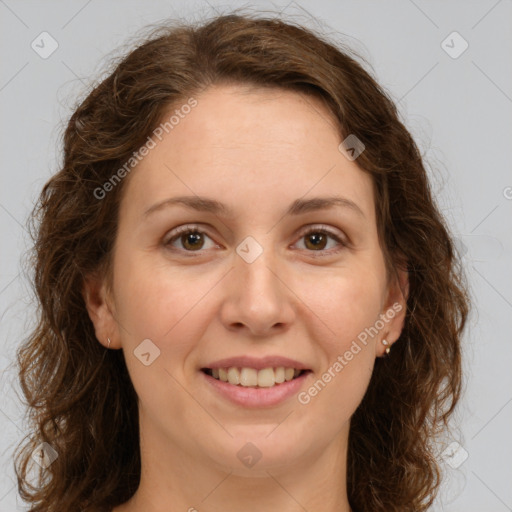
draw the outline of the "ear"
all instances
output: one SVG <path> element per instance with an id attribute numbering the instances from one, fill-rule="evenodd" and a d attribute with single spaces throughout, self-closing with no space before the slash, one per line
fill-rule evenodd
<path id="1" fill-rule="evenodd" d="M 96 273 L 86 277 L 83 282 L 82 293 L 89 316 L 94 326 L 96 339 L 107 348 L 117 349 L 121 348 L 118 323 L 115 318 L 115 309 L 106 285 L 106 279 L 100 276 Z"/>
<path id="2" fill-rule="evenodd" d="M 398 340 L 405 324 L 407 305 L 407 301 L 409 294 L 409 278 L 407 270 L 398 267 L 394 272 L 389 281 L 387 295 L 381 315 L 381 317 L 385 322 L 385 326 L 382 330 L 379 337 L 379 342 L 376 346 L 376 356 L 380 357 L 385 355 L 386 346 L 381 341 L 385 339 L 390 347 Z"/>

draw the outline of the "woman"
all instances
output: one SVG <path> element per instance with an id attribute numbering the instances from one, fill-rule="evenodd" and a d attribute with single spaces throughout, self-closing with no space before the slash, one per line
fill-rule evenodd
<path id="1" fill-rule="evenodd" d="M 35 287 L 41 304 L 39 325 L 19 352 L 20 378 L 37 434 L 20 446 L 16 462 L 21 496 L 31 504 L 31 512 L 74 511 L 262 510 L 344 512 L 425 511 L 434 499 L 441 474 L 433 442 L 458 401 L 461 382 L 460 342 L 468 311 L 467 294 L 447 227 L 434 202 L 420 154 L 391 101 L 372 78 L 350 55 L 304 28 L 281 21 L 233 14 L 196 26 L 167 27 L 158 32 L 123 59 L 77 108 L 66 127 L 62 168 L 44 187 L 36 210 Z M 34 458 L 39 462 L 41 481 L 30 486 L 26 475 Z"/>

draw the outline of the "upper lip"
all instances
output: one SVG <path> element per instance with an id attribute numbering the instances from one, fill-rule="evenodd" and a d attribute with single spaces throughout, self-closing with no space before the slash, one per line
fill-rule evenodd
<path id="1" fill-rule="evenodd" d="M 232 357 L 219 360 L 208 364 L 209 365 L 202 367 L 212 369 L 236 367 L 241 368 L 253 368 L 259 370 L 271 367 L 279 367 L 292 368 L 302 370 L 308 370 L 309 367 L 298 361 L 288 358 L 275 355 L 261 358 L 257 358 L 249 356 Z"/>

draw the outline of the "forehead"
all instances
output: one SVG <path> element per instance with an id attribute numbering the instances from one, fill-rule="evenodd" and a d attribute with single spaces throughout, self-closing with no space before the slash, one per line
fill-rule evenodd
<path id="1" fill-rule="evenodd" d="M 352 161 L 347 160 L 337 149 L 342 139 L 334 117 L 319 99 L 287 90 L 234 86 L 216 86 L 195 97 L 197 105 L 180 116 L 178 121 L 156 144 L 131 174 L 126 193 L 132 206 L 140 210 L 155 202 L 176 195 L 191 195 L 212 196 L 227 204 L 241 203 L 246 210 L 258 202 L 287 204 L 309 193 L 317 196 L 322 193 L 344 192 L 369 212 L 373 207 L 371 178 Z M 163 117 L 164 122 L 181 107 L 175 104 Z"/>

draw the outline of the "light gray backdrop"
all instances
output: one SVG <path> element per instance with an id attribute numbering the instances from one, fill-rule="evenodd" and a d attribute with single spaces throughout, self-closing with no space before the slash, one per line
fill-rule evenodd
<path id="1" fill-rule="evenodd" d="M 512 293 L 512 58 L 512 0 L 449 1 L 417 0 L 376 1 L 318 0 L 255 3 L 203 1 L 103 1 L 97 0 L 49 1 L 0 0 L 0 106 L 1 110 L 0 265 L 0 434 L 0 512 L 27 510 L 16 496 L 11 450 L 26 430 L 17 396 L 16 374 L 12 366 L 15 350 L 34 322 L 31 290 L 20 267 L 20 257 L 28 246 L 26 220 L 36 196 L 47 178 L 58 169 L 61 129 L 77 97 L 104 66 L 106 56 L 143 26 L 174 16 L 195 19 L 243 6 L 280 11 L 287 17 L 341 38 L 369 59 L 380 82 L 390 91 L 429 164 L 435 193 L 459 241 L 476 303 L 465 341 L 466 394 L 456 416 L 461 425 L 460 433 L 449 439 L 441 458 L 447 475 L 435 511 L 499 512 L 512 511 L 512 345 L 511 341 Z"/>

